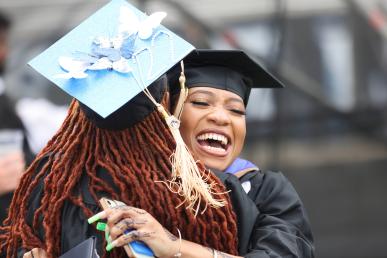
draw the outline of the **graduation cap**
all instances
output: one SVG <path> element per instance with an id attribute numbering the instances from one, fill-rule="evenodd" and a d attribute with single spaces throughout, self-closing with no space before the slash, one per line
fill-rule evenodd
<path id="1" fill-rule="evenodd" d="M 92 121 L 105 122 L 109 128 L 119 121 L 131 120 L 140 113 L 139 121 L 151 112 L 150 108 L 138 109 L 139 105 L 156 107 L 165 120 L 176 142 L 176 148 L 171 158 L 171 179 L 165 182 L 171 191 L 184 197 L 183 203 L 197 214 L 203 200 L 208 205 L 215 207 L 225 206 L 225 201 L 213 197 L 211 193 L 213 185 L 207 183 L 208 175 L 202 175 L 195 160 L 190 153 L 179 132 L 179 121 L 160 105 L 149 86 L 157 84 L 160 90 L 159 78 L 194 49 L 194 47 L 160 24 L 166 14 L 162 12 L 153 13 L 149 17 L 124 0 L 113 0 L 107 4 L 38 56 L 29 62 L 32 67 L 52 82 L 84 105 L 83 109 Z M 139 93 L 144 93 L 141 101 L 135 101 Z M 148 103 L 142 101 L 148 98 Z"/>
<path id="2" fill-rule="evenodd" d="M 254 60 L 241 50 L 219 50 L 199 49 L 193 51 L 184 58 L 186 85 L 189 88 L 201 86 L 210 87 L 230 91 L 240 96 L 246 105 L 250 94 L 251 88 L 280 88 L 284 87 L 281 82 L 272 75 L 261 65 Z M 180 73 L 180 67 L 174 66 L 168 73 L 168 77 L 173 93 L 178 91 L 177 73 Z"/>
<path id="3" fill-rule="evenodd" d="M 195 48 L 193 46 L 160 24 L 167 13 L 157 12 L 148 16 L 134 7 L 124 0 L 113 0 L 92 15 L 38 56 L 29 62 L 32 67 L 63 90 L 102 117 L 105 118 L 118 109 L 150 85 Z"/>

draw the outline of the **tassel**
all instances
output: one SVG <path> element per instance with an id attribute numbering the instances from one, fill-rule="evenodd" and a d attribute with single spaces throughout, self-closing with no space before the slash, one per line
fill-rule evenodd
<path id="1" fill-rule="evenodd" d="M 194 211 L 195 216 L 197 215 L 200 209 L 202 200 L 206 203 L 201 213 L 204 213 L 208 206 L 219 208 L 226 205 L 226 201 L 223 199 L 217 199 L 212 196 L 215 195 L 221 195 L 226 193 L 217 193 L 213 191 L 216 183 L 208 183 L 210 175 L 202 175 L 197 165 L 197 164 L 181 136 L 179 129 L 180 121 L 174 116 L 169 114 L 162 105 L 157 102 L 146 87 L 144 87 L 143 91 L 146 95 L 154 104 L 165 120 L 169 128 L 176 143 L 176 148 L 174 152 L 171 156 L 172 172 L 171 178 L 168 182 L 158 181 L 166 184 L 166 185 L 170 191 L 183 197 L 184 201 L 178 205 L 178 207 L 186 203 L 186 208 Z M 182 60 L 181 63 L 182 71 L 179 79 L 181 91 L 175 113 L 179 117 L 181 115 L 185 100 L 188 94 L 188 90 L 185 86 L 184 64 Z"/>
<path id="2" fill-rule="evenodd" d="M 186 77 L 185 79 L 184 68 L 184 64 L 182 60 L 181 63 L 181 68 L 182 70 L 179 79 L 180 88 L 180 92 L 178 100 L 175 108 L 174 115 L 177 119 L 180 119 L 183 109 L 185 101 L 188 95 L 188 89 L 185 85 Z"/>
<path id="3" fill-rule="evenodd" d="M 169 190 L 185 198 L 184 200 L 178 207 L 185 203 L 187 204 L 186 208 L 193 210 L 196 216 L 199 212 L 202 199 L 203 199 L 206 205 L 201 213 L 204 213 L 208 205 L 215 208 L 219 208 L 225 206 L 226 202 L 224 199 L 217 199 L 212 196 L 215 194 L 212 190 L 216 183 L 208 184 L 209 175 L 205 176 L 202 176 L 196 162 L 191 154 L 182 138 L 179 130 L 180 122 L 177 118 L 167 113 L 162 105 L 157 106 L 158 111 L 162 114 L 176 142 L 176 148 L 171 157 L 172 171 L 172 178 L 168 181 L 167 186 Z"/>

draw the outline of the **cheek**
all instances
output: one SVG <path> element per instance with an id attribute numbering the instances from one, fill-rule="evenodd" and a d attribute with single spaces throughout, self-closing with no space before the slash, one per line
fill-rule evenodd
<path id="1" fill-rule="evenodd" d="M 241 151 L 243 147 L 246 134 L 246 126 L 245 119 L 242 120 L 244 121 L 238 121 L 238 123 L 235 123 L 235 128 L 234 126 L 235 134 L 235 142 L 236 148 L 238 152 L 242 152 Z M 238 154 L 239 156 L 239 153 Z"/>
<path id="2" fill-rule="evenodd" d="M 189 127 L 186 122 L 185 123 L 183 119 L 181 119 L 180 129 L 180 133 L 184 141 L 187 145 L 189 144 L 188 140 L 189 136 L 188 136 L 190 131 Z"/>
<path id="3" fill-rule="evenodd" d="M 193 133 L 194 128 L 194 124 L 195 124 L 192 118 L 192 115 L 186 115 L 189 114 L 189 110 L 184 109 L 180 119 L 181 122 L 180 127 L 180 132 L 182 136 L 183 139 L 188 146 L 189 148 L 190 142 L 190 137 Z"/>

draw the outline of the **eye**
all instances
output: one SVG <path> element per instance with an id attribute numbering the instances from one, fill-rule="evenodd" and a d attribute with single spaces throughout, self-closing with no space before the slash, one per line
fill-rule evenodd
<path id="1" fill-rule="evenodd" d="M 237 109 L 231 109 L 230 111 L 236 114 L 241 115 L 246 115 L 246 111 Z"/>
<path id="2" fill-rule="evenodd" d="M 204 101 L 192 101 L 190 102 L 194 105 L 203 106 L 209 106 L 209 103 L 208 103 Z"/>

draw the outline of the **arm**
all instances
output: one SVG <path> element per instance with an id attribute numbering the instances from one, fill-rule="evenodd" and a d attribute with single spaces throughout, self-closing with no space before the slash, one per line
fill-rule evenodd
<path id="1" fill-rule="evenodd" d="M 182 241 L 181 252 L 181 257 L 198 258 L 212 258 L 216 257 L 221 258 L 239 258 L 242 256 L 236 256 L 228 254 L 206 247 L 203 246 L 189 241 L 184 240 Z"/>
<path id="2" fill-rule="evenodd" d="M 98 219 L 107 219 L 107 225 L 106 230 L 108 230 L 112 242 L 106 248 L 109 252 L 112 248 L 121 247 L 133 241 L 139 240 L 145 242 L 152 250 L 156 257 L 163 258 L 181 257 L 194 258 L 211 258 L 215 257 L 224 258 L 237 258 L 241 256 L 235 256 L 211 249 L 196 243 L 181 239 L 171 233 L 160 224 L 154 217 L 144 210 L 128 206 L 117 206 L 119 207 L 110 208 L 96 215 Z M 124 232 L 129 228 L 134 230 L 127 233 Z"/>
<path id="3" fill-rule="evenodd" d="M 308 219 L 303 205 L 297 193 L 289 181 L 280 173 L 271 172 L 263 173 L 259 172 L 252 181 L 252 192 L 249 194 L 259 211 L 259 214 L 254 226 L 250 241 L 250 247 L 248 252 L 245 257 L 314 257 L 314 252 L 313 239 Z"/>

